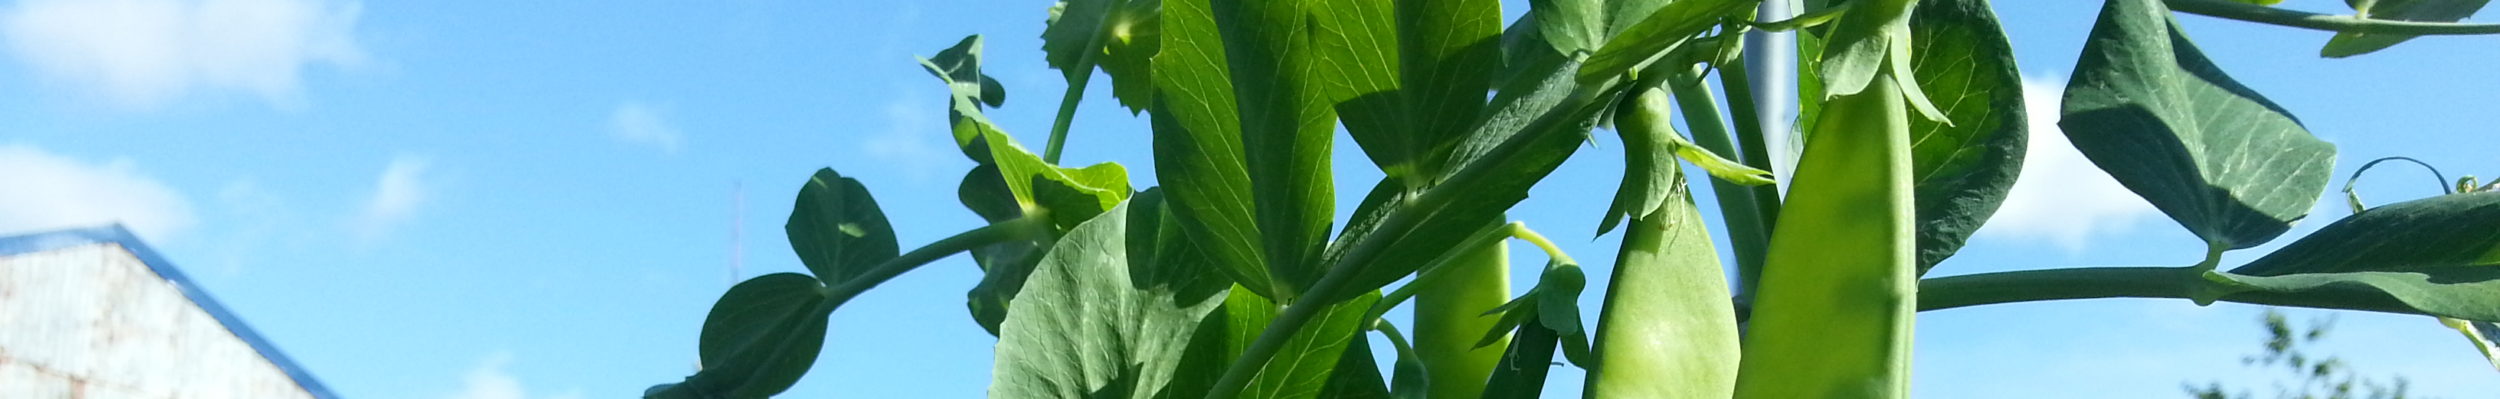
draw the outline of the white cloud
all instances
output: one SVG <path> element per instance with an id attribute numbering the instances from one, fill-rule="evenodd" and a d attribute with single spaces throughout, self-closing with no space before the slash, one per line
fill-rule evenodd
<path id="1" fill-rule="evenodd" d="M 508 353 L 499 353 L 488 356 L 463 377 L 463 388 L 455 393 L 444 397 L 444 399 L 524 399 L 531 398 L 520 381 L 504 369 L 511 361 L 512 356 Z M 577 392 L 569 392 L 563 394 L 539 397 L 551 399 L 580 399 L 583 395 Z"/>
<path id="2" fill-rule="evenodd" d="M 195 221 L 191 206 L 183 195 L 154 178 L 142 174 L 130 159 L 118 159 L 97 163 L 55 155 L 30 145 L 0 145 L 0 179 L 5 181 L 7 193 L 0 196 L 0 234 L 86 227 L 120 222 L 146 239 L 163 240 L 190 227 Z"/>
<path id="3" fill-rule="evenodd" d="M 885 129 L 873 136 L 864 138 L 860 146 L 869 156 L 879 160 L 912 177 L 914 181 L 930 181 L 942 177 L 934 171 L 946 170 L 943 160 L 960 158 L 951 141 L 952 133 L 944 123 L 946 115 L 939 103 L 920 101 L 927 98 L 915 96 L 896 97 L 881 108 L 885 121 Z"/>
<path id="4" fill-rule="evenodd" d="M 683 139 L 682 134 L 668 123 L 660 112 L 652 106 L 638 102 L 627 102 L 618 106 L 611 114 L 609 121 L 609 130 L 613 137 L 627 143 L 652 146 L 668 153 L 674 154 L 679 150 Z"/>
<path id="5" fill-rule="evenodd" d="M 415 216 L 418 209 L 430 197 L 426 173 L 430 163 L 422 157 L 403 155 L 393 159 L 378 177 L 372 194 L 353 226 L 359 236 L 367 240 L 378 239 Z"/>
<path id="6" fill-rule="evenodd" d="M 359 2 L 334 0 L 26 0 L 0 10 L 0 31 L 13 55 L 47 77 L 92 88 L 127 106 L 149 106 L 179 97 L 194 90 L 242 90 L 283 105 L 296 101 L 303 70 L 312 65 L 353 66 L 365 59 L 352 36 L 360 11 Z"/>
<path id="7" fill-rule="evenodd" d="M 2081 251 L 2095 236 L 2128 231 L 2150 216 L 2157 214 L 2157 210 L 2102 171 L 2076 150 L 2057 126 L 2063 82 L 2026 80 L 2024 84 L 2030 139 L 2027 156 L 2020 176 L 2003 205 L 1982 230 L 1988 233 L 2052 243 L 2070 251 Z"/>

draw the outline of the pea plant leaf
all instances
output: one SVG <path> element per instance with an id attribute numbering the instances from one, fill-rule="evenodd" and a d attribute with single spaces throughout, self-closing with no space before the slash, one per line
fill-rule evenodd
<path id="1" fill-rule="evenodd" d="M 1917 265 L 1922 274 L 1957 251 L 1978 228 L 1996 211 L 2015 182 L 2027 148 L 2028 134 L 2022 82 L 2011 47 L 1987 0 L 1930 0 L 1919 3 L 1910 22 L 1914 78 L 1950 123 L 1918 118 L 1910 119 L 1918 246 Z"/>
<path id="2" fill-rule="evenodd" d="M 2404 271 L 2431 268 L 2500 266 L 2500 192 L 2478 192 L 2439 196 L 2391 204 L 2365 210 L 2335 222 L 2274 252 L 2231 270 L 2232 273 L 2255 276 L 2276 276 L 2293 274 L 2371 271 Z"/>
<path id="3" fill-rule="evenodd" d="M 1003 85 L 981 71 L 982 36 L 972 35 L 928 58 L 920 59 L 921 66 L 948 86 L 950 91 L 950 126 L 959 147 L 967 157 L 982 163 L 988 163 L 989 152 L 984 143 L 988 132 L 996 130 L 996 126 L 988 120 L 982 111 L 984 107 L 994 108 L 1003 105 L 1006 98 Z"/>
<path id="4" fill-rule="evenodd" d="M 1154 90 L 1151 78 L 1151 61 L 1160 48 L 1160 30 L 1161 2 L 1157 0 L 1069 0 L 1059 2 L 1053 9 L 1042 37 L 1046 60 L 1052 68 L 1061 70 L 1072 84 L 1081 80 L 1077 74 L 1090 74 L 1098 68 L 1111 78 L 1114 96 L 1133 113 L 1142 111 L 1150 106 Z"/>
<path id="5" fill-rule="evenodd" d="M 777 273 L 755 277 L 734 286 L 713 306 L 703 326 L 699 343 L 701 371 L 682 382 L 649 393 L 648 397 L 661 398 L 766 397 L 782 392 L 797 382 L 814 363 L 824 341 L 829 312 L 818 307 L 828 300 L 816 278 L 796 273 Z"/>
<path id="6" fill-rule="evenodd" d="M 1200 321 L 1224 302 L 1227 280 L 1204 269 L 1210 267 L 1165 217 L 1159 194 L 1151 190 L 1073 229 L 1048 252 L 1012 303 L 1013 308 L 1000 328 L 990 398 L 1155 398 L 1162 393 L 1178 367 Z"/>
<path id="7" fill-rule="evenodd" d="M 1156 165 L 1177 217 L 1188 221 L 1193 240 L 1201 243 L 1221 266 L 1249 289 L 1274 298 L 1291 298 L 1318 278 L 1317 256 L 1331 226 L 1334 206 L 1328 154 L 1336 119 L 1323 82 L 1311 69 L 1319 60 L 1308 25 L 1314 23 L 1309 1 L 1186 0 L 1165 2 L 1161 53 L 1154 61 L 1159 104 L 1154 115 Z"/>
<path id="8" fill-rule="evenodd" d="M 954 133 L 966 156 L 977 164 L 958 186 L 958 198 L 966 207 L 993 223 L 1037 213 L 1048 214 L 1056 231 L 1065 231 L 1112 208 L 1132 193 L 1124 167 L 1114 163 L 1102 163 L 1080 168 L 1067 168 L 1045 161 L 1021 145 L 986 117 L 982 105 L 992 98 L 1003 98 L 1005 92 L 980 71 L 980 38 L 976 35 L 921 62 L 926 69 L 951 87 L 954 107 L 949 111 Z M 1001 242 L 972 250 L 976 262 L 985 272 L 983 280 L 967 294 L 967 307 L 977 323 L 995 335 L 1009 308 L 1007 302 L 1013 299 L 1047 246 L 1046 239 Z M 968 81 L 991 82 L 986 85 L 966 85 Z"/>
<path id="9" fill-rule="evenodd" d="M 890 224 L 864 185 L 854 179 L 843 176 L 829 168 L 818 170 L 801 190 L 785 229 L 793 248 L 809 270 L 828 284 L 838 284 L 864 273 L 874 266 L 898 256 L 899 248 Z"/>
<path id="10" fill-rule="evenodd" d="M 1018 216 L 1044 211 L 1057 231 L 1067 231 L 1110 210 L 1131 194 L 1125 169 L 1115 163 L 1103 163 L 1083 168 L 1063 168 L 1045 162 L 1001 133 L 992 132 L 988 141 L 996 164 L 977 167 L 974 173 L 979 174 L 982 168 L 995 167 L 997 179 L 991 188 L 983 189 L 993 200 L 1002 190 L 1013 203 Z M 999 243 L 974 250 L 976 260 L 985 270 L 984 279 L 968 293 L 967 306 L 979 324 L 995 333 L 1011 307 L 1005 303 L 1015 297 L 1046 249 L 1042 239 Z M 965 184 L 992 184 L 987 182 L 968 182 Z M 968 208 L 976 200 L 966 199 Z"/>
<path id="11" fill-rule="evenodd" d="M 2087 43 L 2063 99 L 2063 117 L 2059 124 L 2076 148 L 2112 177 L 2217 249 L 2236 249 L 2260 245 L 2280 235 L 2310 210 L 2330 177 L 2335 147 L 2312 136 L 2289 112 L 2224 74 L 2188 40 L 2159 0 L 2114 0 L 2107 3 Z"/>
<path id="12" fill-rule="evenodd" d="M 2426 198 L 2369 209 L 2329 225 L 2277 251 L 2226 273 L 2212 273 L 2207 276 L 2228 286 L 2213 295 L 2227 300 L 2239 295 L 2270 296 L 2308 304 L 2330 304 L 2340 308 L 2379 309 L 2487 322 L 2500 322 L 2500 193 L 2467 193 Z"/>
<path id="13" fill-rule="evenodd" d="M 1554 50 L 1566 56 L 1574 56 L 1580 53 L 1598 51 L 1606 41 L 1609 20 L 1603 0 L 1531 0 L 1531 8 L 1541 11 L 1537 25 L 1543 37 Z"/>
<path id="14" fill-rule="evenodd" d="M 1733 14 L 1749 10 L 1758 1 L 1750 0 L 1680 0 L 1671 2 L 1644 17 L 1637 23 L 1624 28 L 1612 39 L 1608 40 L 1588 58 L 1584 67 L 1579 68 L 1577 77 L 1579 84 L 1592 85 L 1629 73 L 1689 38 L 1705 31 Z"/>
<path id="15" fill-rule="evenodd" d="M 2355 10 L 2362 18 L 2389 20 L 2423 22 L 2455 22 L 2473 15 L 2488 4 L 2490 0 L 2375 0 Z M 2329 40 L 2321 49 L 2321 57 L 2343 58 L 2382 50 L 2415 37 L 2411 35 L 2375 33 L 2340 32 Z"/>
<path id="16" fill-rule="evenodd" d="M 1540 46 L 1531 46 L 1537 54 L 1523 59 L 1532 63 L 1514 67 L 1526 69 L 1494 96 L 1483 118 L 1474 124 L 1452 153 L 1443 178 L 1477 167 L 1482 174 L 1464 194 L 1438 202 L 1427 202 L 1421 197 L 1430 187 L 1410 188 L 1387 180 L 1370 193 L 1354 213 L 1340 239 L 1328 249 L 1324 264 L 1342 262 L 1357 243 L 1373 239 L 1390 240 L 1381 254 L 1361 264 L 1344 265 L 1360 271 L 1351 284 L 1357 291 L 1383 287 L 1406 276 L 1485 226 L 1501 219 L 1504 211 L 1526 198 L 1528 188 L 1551 172 L 1584 143 L 1599 109 L 1588 94 L 1574 95 L 1580 89 L 1571 74 L 1581 63 Z M 1426 206 L 1434 209 L 1413 211 L 1427 216 L 1409 227 L 1392 231 L 1379 229 L 1389 215 L 1411 206 Z M 1495 156 L 1498 149 L 1514 139 L 1523 140 L 1506 156 Z"/>
<path id="17" fill-rule="evenodd" d="M 1363 340 L 1359 339 L 1361 318 L 1378 299 L 1377 291 L 1327 308 L 1302 327 L 1253 379 L 1241 389 L 1239 398 L 1320 398 L 1385 396 L 1385 386 Z M 1283 308 L 1275 302 L 1236 287 L 1221 306 L 1198 325 L 1183 362 L 1163 398 L 1172 399 L 1205 397 L 1236 358 L 1252 344 Z"/>
<path id="18" fill-rule="evenodd" d="M 1392 177 L 1415 182 L 1427 181 L 1439 174 L 1451 148 L 1483 110 L 1492 75 L 1500 68 L 1499 36 L 1502 28 L 1499 2 L 1488 0 L 1424 0 L 1395 2 L 1393 10 L 1382 8 L 1389 3 L 1357 0 L 1321 14 L 1324 52 L 1330 59 L 1322 69 L 1339 88 L 1333 95 L 1347 131 L 1377 166 Z M 1393 26 L 1394 32 L 1379 28 Z"/>

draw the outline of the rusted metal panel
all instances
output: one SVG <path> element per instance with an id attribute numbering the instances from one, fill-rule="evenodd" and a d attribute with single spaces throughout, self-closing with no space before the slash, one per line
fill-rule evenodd
<path id="1" fill-rule="evenodd" d="M 93 242 L 12 254 L 0 247 L 0 398 L 331 398 L 317 383 L 300 383 L 292 365 L 265 355 L 271 351 L 214 305 L 176 276 L 167 276 L 143 258 L 154 258 L 142 247 L 135 251 L 118 242 Z"/>

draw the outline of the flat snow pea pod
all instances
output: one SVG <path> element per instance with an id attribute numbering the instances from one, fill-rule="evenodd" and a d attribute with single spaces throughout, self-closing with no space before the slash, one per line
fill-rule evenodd
<path id="1" fill-rule="evenodd" d="M 1835 97 L 1827 103 L 1799 162 L 1787 202 L 1773 232 L 1744 343 L 1736 399 L 1907 398 L 1912 325 L 1916 308 L 1915 250 L 1908 112 L 1894 79 L 1877 77 L 1860 93 Z"/>
<path id="2" fill-rule="evenodd" d="M 1470 248 L 1458 248 L 1450 262 L 1441 266 L 1443 275 L 1417 292 L 1414 313 L 1414 346 L 1429 378 L 1429 398 L 1474 398 L 1482 395 L 1488 377 L 1508 346 L 1506 338 L 1486 347 L 1477 345 L 1482 332 L 1492 329 L 1499 320 L 1485 312 L 1505 303 L 1510 298 L 1508 252 L 1505 242 L 1497 240 Z"/>
<path id="3" fill-rule="evenodd" d="M 1594 337 L 1598 365 L 1588 371 L 1587 398 L 1729 398 L 1735 389 L 1740 354 L 1739 338 L 1730 293 L 1706 226 L 1686 191 L 1681 189 L 1652 215 L 1634 219 L 1626 230 Z"/>

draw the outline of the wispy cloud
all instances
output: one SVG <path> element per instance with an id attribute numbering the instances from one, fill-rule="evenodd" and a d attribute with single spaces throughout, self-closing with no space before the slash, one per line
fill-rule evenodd
<path id="1" fill-rule="evenodd" d="M 943 170 L 944 160 L 960 158 L 952 147 L 950 132 L 943 122 L 946 117 L 940 102 L 923 97 L 905 95 L 889 100 L 881 109 L 884 119 L 885 128 L 872 136 L 864 138 L 859 147 L 867 155 L 906 173 L 916 181 L 931 181 L 943 177 L 933 171 Z"/>
<path id="2" fill-rule="evenodd" d="M 512 354 L 499 352 L 489 356 L 467 372 L 463 379 L 462 389 L 442 398 L 447 399 L 527 399 L 531 397 L 520 380 L 508 372 L 505 368 L 512 360 Z M 534 397 L 552 399 L 579 399 L 584 396 L 578 392 L 569 392 L 561 394 Z"/>
<path id="3" fill-rule="evenodd" d="M 352 226 L 359 237 L 369 241 L 388 235 L 390 231 L 412 219 L 422 204 L 426 202 L 431 194 L 427 174 L 430 163 L 425 158 L 407 155 L 395 157 L 377 178 L 373 191 Z"/>
<path id="4" fill-rule="evenodd" d="M 177 98 L 195 90 L 242 90 L 282 105 L 296 103 L 304 69 L 314 65 L 352 66 L 363 62 L 364 56 L 353 36 L 361 5 L 352 1 L 318 0 L 25 0 L 0 10 L 0 30 L 12 54 L 47 77 L 99 90 L 107 97 L 126 106 L 146 107 Z"/>
<path id="5" fill-rule="evenodd" d="M 2019 179 L 2001 208 L 1982 230 L 1986 233 L 2050 243 L 2071 251 L 2079 251 L 2087 247 L 2091 239 L 2102 235 L 2129 231 L 2141 221 L 2157 214 L 2157 210 L 2102 171 L 2076 150 L 2057 126 L 2063 82 L 2026 79 L 2024 83 L 2026 107 L 2029 120 L 2029 151 Z"/>
<path id="6" fill-rule="evenodd" d="M 0 145 L 0 179 L 6 179 L 6 195 L 0 195 L 0 234 L 92 226 L 120 222 L 146 239 L 164 240 L 190 227 L 195 220 L 191 204 L 182 194 L 156 179 L 141 173 L 135 164 L 127 159 L 93 162 L 53 154 L 27 144 Z"/>
<path id="7" fill-rule="evenodd" d="M 667 122 L 661 112 L 653 106 L 639 102 L 626 102 L 618 106 L 610 115 L 608 126 L 611 136 L 626 143 L 651 146 L 673 155 L 680 149 L 683 139 L 682 134 Z"/>

